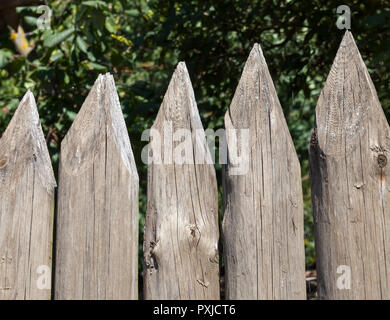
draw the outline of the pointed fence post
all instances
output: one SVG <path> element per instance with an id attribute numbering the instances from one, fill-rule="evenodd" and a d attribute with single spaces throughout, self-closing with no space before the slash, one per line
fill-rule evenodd
<path id="1" fill-rule="evenodd" d="M 0 141 L 0 283 L 0 300 L 7 299 L 50 299 L 51 293 L 52 239 L 53 235 L 54 189 L 56 185 L 50 158 L 40 123 L 38 112 L 33 94 L 29 90 L 20 103 L 16 112 Z"/>
<path id="2" fill-rule="evenodd" d="M 203 130 L 188 72 L 184 63 L 180 62 L 174 73 L 151 131 L 152 139 L 148 153 L 149 164 L 148 169 L 148 198 L 144 240 L 144 294 L 146 299 L 219 299 L 218 219 L 218 209 L 217 186 L 215 172 L 209 151 L 205 146 L 205 134 Z"/>
<path id="3" fill-rule="evenodd" d="M 317 260 L 318 284 L 318 291 L 320 299 L 390 299 L 390 205 L 389 168 L 390 134 L 389 127 L 377 96 L 374 86 L 351 33 L 347 31 L 341 43 L 325 85 L 317 103 L 315 124 L 310 145 L 310 166 Z"/>
<path id="4" fill-rule="evenodd" d="M 264 57 L 259 45 L 255 44 L 249 56 L 229 110 L 225 116 L 225 122 L 228 150 L 228 163 L 223 172 L 224 213 L 223 230 L 226 294 L 226 299 L 306 299 L 303 214 L 303 203 L 300 166 L 292 140 Z"/>
<path id="5" fill-rule="evenodd" d="M 62 143 L 59 176 L 57 223 L 56 238 L 55 299 L 138 299 L 138 176 L 126 127 L 123 117 L 113 77 L 108 74 L 99 76 L 66 136 Z"/>

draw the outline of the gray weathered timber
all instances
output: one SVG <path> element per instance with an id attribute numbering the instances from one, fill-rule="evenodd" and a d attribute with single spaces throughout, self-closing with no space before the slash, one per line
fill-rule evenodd
<path id="1" fill-rule="evenodd" d="M 174 73 L 152 129 L 159 133 L 164 140 L 164 144 L 159 151 L 158 142 L 154 135 L 149 146 L 154 159 L 162 158 L 163 163 L 155 161 L 148 166 L 148 196 L 144 243 L 144 294 L 146 299 L 219 299 L 219 272 L 218 241 L 219 235 L 217 218 L 218 214 L 217 186 L 215 172 L 208 149 L 201 149 L 205 141 L 205 137 L 190 80 L 185 64 L 181 62 Z M 190 130 L 189 141 L 190 150 L 185 150 L 185 154 L 190 160 L 180 165 L 175 159 L 175 150 L 180 149 L 180 139 L 174 139 L 180 128 Z M 204 164 L 194 164 L 198 158 L 202 158 L 208 162 Z M 172 123 L 172 130 L 165 130 Z"/>
<path id="2" fill-rule="evenodd" d="M 317 102 L 315 126 L 310 145 L 310 169 L 314 215 L 319 297 L 323 299 L 390 299 L 390 190 L 388 178 L 390 173 L 388 161 L 390 146 L 390 136 L 389 127 L 377 96 L 374 86 L 351 33 L 347 31 L 341 43 L 325 85 Z M 350 289 L 348 289 L 348 273 L 350 267 Z"/>
<path id="3" fill-rule="evenodd" d="M 306 299 L 305 276 L 303 205 L 300 166 L 292 140 L 265 60 L 260 46 L 255 44 L 249 56 L 229 110 L 225 116 L 225 125 L 227 132 L 228 154 L 228 163 L 223 172 L 223 189 L 225 210 L 223 224 L 223 233 L 226 291 L 226 299 Z M 240 150 L 241 154 L 248 155 L 248 172 L 234 172 L 236 165 L 231 161 L 235 143 L 229 136 L 229 130 L 239 130 L 248 128 L 249 134 L 248 150 Z M 243 146 L 240 142 L 238 150 Z M 238 139 L 241 133 L 237 131 Z"/>
<path id="4" fill-rule="evenodd" d="M 51 299 L 51 280 L 52 248 L 55 180 L 48 151 L 40 123 L 37 108 L 33 94 L 29 90 L 22 100 L 9 125 L 0 141 L 0 299 Z"/>
<path id="5" fill-rule="evenodd" d="M 56 246 L 55 285 L 55 299 L 138 299 L 138 176 L 128 135 L 117 94 L 113 77 L 108 74 L 99 76 L 66 136 L 62 143 L 59 177 Z"/>

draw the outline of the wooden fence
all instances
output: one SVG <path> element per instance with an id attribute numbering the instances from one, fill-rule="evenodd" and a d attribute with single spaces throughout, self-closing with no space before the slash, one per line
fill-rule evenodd
<path id="1" fill-rule="evenodd" d="M 61 146 L 57 200 L 55 204 L 54 190 L 56 185 L 33 94 L 27 92 L 0 141 L 0 299 L 138 299 L 138 176 L 113 77 L 107 73 L 97 79 Z M 310 171 L 315 230 L 319 297 L 323 299 L 390 299 L 390 230 L 387 155 L 390 149 L 390 131 L 372 82 L 351 34 L 346 32 L 317 105 L 315 124 L 310 145 Z M 246 131 L 248 136 L 226 134 L 227 162 L 223 169 L 223 196 L 224 214 L 222 229 L 225 294 L 227 299 L 306 299 L 303 208 L 300 166 L 282 110 L 260 46 L 256 44 L 250 54 L 225 120 L 226 132 Z M 178 63 L 151 131 L 152 138 L 147 151 L 148 167 L 147 208 L 143 249 L 144 255 L 143 292 L 145 299 L 220 299 L 220 266 L 217 181 L 211 154 L 208 150 L 189 75 L 184 63 Z M 181 129 L 190 133 L 187 143 L 175 134 Z M 245 161 L 245 171 L 237 172 L 237 156 Z"/>
<path id="2" fill-rule="evenodd" d="M 324 88 L 319 98 L 316 110 L 316 121 L 310 145 L 310 164 L 312 199 L 314 212 L 319 296 L 325 299 L 390 299 L 390 196 L 387 178 L 389 171 L 387 164 L 387 159 L 390 148 L 390 133 L 388 124 L 380 104 L 373 84 L 353 38 L 351 33 L 347 32 L 342 41 Z"/>

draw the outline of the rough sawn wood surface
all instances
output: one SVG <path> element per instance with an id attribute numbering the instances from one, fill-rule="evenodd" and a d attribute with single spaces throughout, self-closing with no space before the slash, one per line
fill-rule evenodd
<path id="1" fill-rule="evenodd" d="M 99 76 L 61 145 L 61 153 L 59 175 L 57 222 L 55 284 L 55 299 L 138 299 L 138 176 L 125 123 L 121 109 L 113 77 L 109 74 Z"/>
<path id="2" fill-rule="evenodd" d="M 144 294 L 146 299 L 219 299 L 220 295 L 219 289 L 218 226 L 218 209 L 217 186 L 214 167 L 207 149 L 197 148 L 197 140 L 202 146 L 204 142 L 204 134 L 191 83 L 185 64 L 181 61 L 174 73 L 152 129 L 157 130 L 163 138 L 164 125 L 172 124 L 173 133 L 180 129 L 188 129 L 192 134 L 190 138 L 193 153 L 188 159 L 193 160 L 201 154 L 208 162 L 204 164 L 185 163 L 181 164 L 175 162 L 174 151 L 180 145 L 180 141 L 174 141 L 174 137 L 170 135 L 164 140 L 165 144 L 159 150 L 156 139 L 152 139 L 150 147 L 155 156 L 161 152 L 161 157 L 165 163 L 153 163 L 148 165 L 148 198 L 144 240 Z M 196 129 L 198 133 L 197 139 L 195 135 Z M 168 158 L 172 158 L 170 165 Z"/>
<path id="3" fill-rule="evenodd" d="M 231 162 L 235 143 L 227 132 L 228 152 L 228 163 L 223 173 L 224 202 L 225 210 L 223 224 L 223 242 L 225 267 L 226 299 L 306 299 L 305 272 L 303 206 L 300 165 L 271 77 L 260 46 L 255 44 L 249 56 L 228 112 L 225 116 L 225 130 L 238 130 L 236 134 L 240 137 L 240 128 L 249 130 L 248 150 L 239 151 L 248 154 L 248 169 L 246 173 L 234 174 L 235 164 Z M 243 145 L 242 140 L 238 139 L 238 151 Z"/>
<path id="4" fill-rule="evenodd" d="M 33 95 L 29 90 L 25 95 L 0 141 L 0 299 L 51 299 L 51 275 L 54 207 L 54 189 L 56 185 L 50 158 L 42 130 L 35 100 Z"/>
<path id="5" fill-rule="evenodd" d="M 389 212 L 390 208 L 389 167 L 390 136 L 389 127 L 377 96 L 374 86 L 351 33 L 347 31 L 340 45 L 329 75 L 318 101 L 316 111 L 316 119 L 310 146 L 310 165 L 317 259 L 318 291 L 320 299 L 390 299 L 390 221 Z M 346 271 L 346 267 L 350 268 L 350 273 Z"/>

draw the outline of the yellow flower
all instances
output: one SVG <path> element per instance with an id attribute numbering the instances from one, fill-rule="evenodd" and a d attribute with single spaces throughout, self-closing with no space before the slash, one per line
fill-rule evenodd
<path id="1" fill-rule="evenodd" d="M 114 34 L 111 34 L 111 37 L 117 40 L 122 43 L 126 44 L 128 46 L 132 46 L 133 44 L 133 42 L 129 39 L 128 39 L 123 36 L 118 36 Z"/>
<path id="2" fill-rule="evenodd" d="M 9 27 L 10 31 L 10 38 L 14 43 L 16 47 L 20 54 L 27 56 L 32 49 L 29 45 L 23 29 L 20 25 L 18 28 L 17 33 L 13 28 Z"/>
<path id="3" fill-rule="evenodd" d="M 149 10 L 145 15 L 144 13 L 144 17 L 147 19 L 151 19 L 149 18 L 153 17 L 154 13 L 152 10 Z"/>

